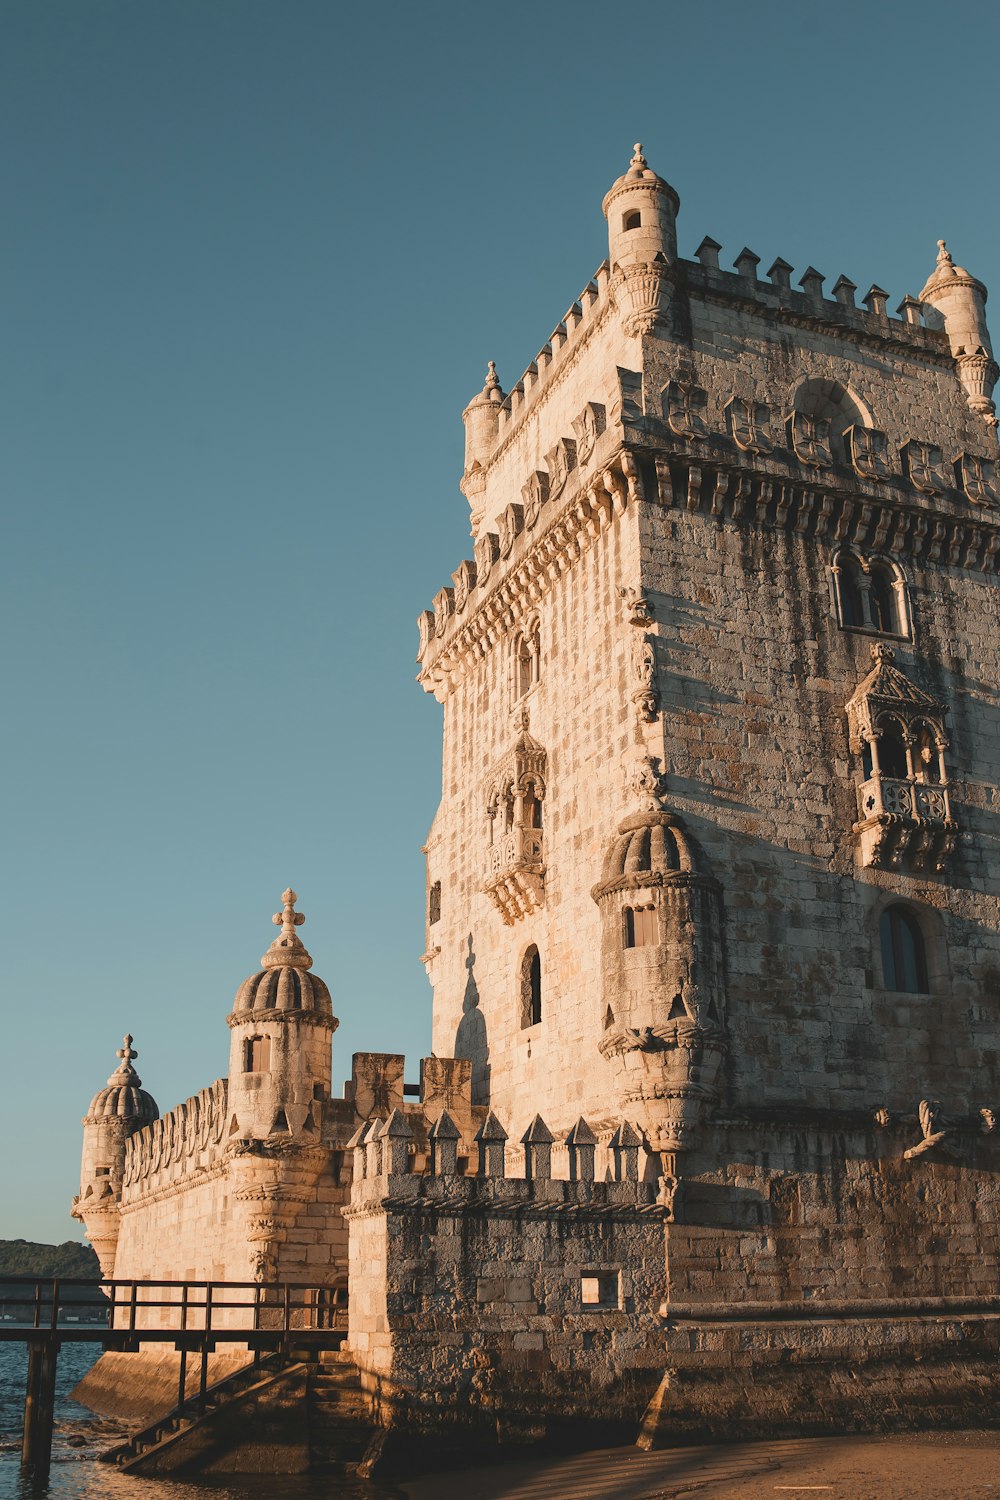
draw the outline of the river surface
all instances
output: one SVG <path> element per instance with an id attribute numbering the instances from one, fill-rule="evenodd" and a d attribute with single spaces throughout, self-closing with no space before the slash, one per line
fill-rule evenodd
<path id="1" fill-rule="evenodd" d="M 20 1344 L 0 1344 L 0 1500 L 262 1500 L 265 1496 L 282 1500 L 388 1500 L 399 1491 L 353 1481 L 341 1481 L 325 1476 L 246 1476 L 179 1480 L 171 1477 L 147 1479 L 118 1472 L 114 1467 L 97 1462 L 97 1454 L 114 1444 L 117 1434 L 126 1432 L 122 1424 L 98 1417 L 71 1399 L 69 1393 L 98 1357 L 100 1346 L 65 1343 L 58 1357 L 56 1423 L 49 1482 L 40 1485 L 20 1475 L 20 1448 L 27 1363 L 26 1349 Z"/>

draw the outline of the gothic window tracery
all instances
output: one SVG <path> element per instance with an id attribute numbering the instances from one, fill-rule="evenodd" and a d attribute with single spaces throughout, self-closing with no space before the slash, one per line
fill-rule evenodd
<path id="1" fill-rule="evenodd" d="M 862 865 L 893 869 L 905 865 L 943 870 L 957 843 L 958 828 L 952 816 L 946 752 L 948 745 L 944 724 L 947 709 L 894 666 L 894 651 L 880 642 L 872 647 L 874 666 L 847 704 L 851 749 L 860 759 L 862 779 L 858 787 L 859 820 L 855 825 Z"/>
<path id="2" fill-rule="evenodd" d="M 905 577 L 897 564 L 884 558 L 863 556 L 842 547 L 834 556 L 832 566 L 836 615 L 841 628 L 905 637 L 910 636 L 910 620 Z"/>

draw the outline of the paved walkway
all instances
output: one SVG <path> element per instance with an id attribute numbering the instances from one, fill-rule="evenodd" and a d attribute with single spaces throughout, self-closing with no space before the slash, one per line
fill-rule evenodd
<path id="1" fill-rule="evenodd" d="M 566 1457 L 530 1459 L 497 1466 L 424 1477 L 399 1485 L 408 1500 L 689 1500 L 833 1500 L 975 1500 L 992 1496 L 1000 1500 L 1000 1432 L 979 1431 L 810 1439 L 671 1449 L 648 1454 L 632 1447 L 598 1450 Z"/>

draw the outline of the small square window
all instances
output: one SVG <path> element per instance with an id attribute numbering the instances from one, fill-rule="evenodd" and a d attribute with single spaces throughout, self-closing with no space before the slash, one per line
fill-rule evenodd
<path id="1" fill-rule="evenodd" d="M 586 1271 L 581 1273 L 581 1303 L 586 1310 L 596 1310 L 619 1309 L 619 1273 L 615 1271 Z"/>

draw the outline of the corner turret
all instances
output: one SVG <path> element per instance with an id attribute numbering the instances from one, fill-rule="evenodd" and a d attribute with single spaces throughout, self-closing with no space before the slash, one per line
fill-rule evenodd
<path id="1" fill-rule="evenodd" d="M 675 190 L 647 166 L 640 142 L 636 143 L 628 171 L 616 180 L 604 198 L 602 207 L 608 226 L 612 286 L 626 316 L 626 330 L 631 334 L 650 333 L 668 306 L 670 286 L 667 269 L 677 256 L 676 226 L 679 198 Z"/>
<path id="2" fill-rule="evenodd" d="M 330 1098 L 332 1036 L 339 1023 L 333 1014 L 330 993 L 324 981 L 310 972 L 313 960 L 295 931 L 306 919 L 293 909 L 298 895 L 288 888 L 282 894 L 283 909 L 272 918 L 282 931 L 261 960 L 262 968 L 239 987 L 228 1022 L 232 1032 L 229 1079 L 229 1106 L 232 1119 L 231 1133 L 243 1139 L 261 1140 L 274 1136 L 319 1138 L 321 1101 Z"/>
<path id="3" fill-rule="evenodd" d="M 471 522 L 474 534 L 482 517 L 481 499 L 486 487 L 483 467 L 491 455 L 497 439 L 500 409 L 505 398 L 496 371 L 495 361 L 490 360 L 483 388 L 470 402 L 461 415 L 465 429 L 465 463 L 460 488 L 468 500 L 472 511 Z"/>
<path id="4" fill-rule="evenodd" d="M 602 209 L 608 224 L 609 244 L 609 260 L 612 267 L 654 262 L 659 255 L 671 260 L 677 256 L 676 217 L 679 207 L 679 196 L 671 186 L 648 167 L 641 143 L 636 143 L 628 171 L 617 179 L 604 197 Z"/>
<path id="5" fill-rule="evenodd" d="M 1000 371 L 994 359 L 985 316 L 987 288 L 963 267 L 956 266 L 944 240 L 938 240 L 937 266 L 922 291 L 920 301 L 936 309 L 948 338 L 958 375 L 970 407 L 995 431 L 997 427 L 996 408 L 991 396 Z"/>
<path id="6" fill-rule="evenodd" d="M 98 1256 L 103 1277 L 113 1276 L 120 1222 L 119 1213 L 126 1145 L 132 1134 L 158 1119 L 158 1109 L 153 1097 L 141 1088 L 141 1081 L 131 1063 L 138 1054 L 132 1047 L 133 1036 L 127 1034 L 117 1055 L 121 1061 L 104 1088 L 95 1095 L 82 1122 L 84 1130 L 80 1193 L 73 1201 L 72 1216 L 84 1224 L 87 1236 Z"/>

